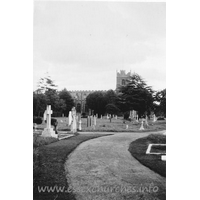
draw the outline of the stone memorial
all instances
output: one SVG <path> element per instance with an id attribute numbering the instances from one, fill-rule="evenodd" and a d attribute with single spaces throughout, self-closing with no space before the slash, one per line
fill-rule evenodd
<path id="1" fill-rule="evenodd" d="M 139 122 L 138 119 L 138 115 L 136 115 L 136 122 L 138 123 Z"/>
<path id="2" fill-rule="evenodd" d="M 68 127 L 69 125 L 72 132 L 72 125 L 71 127 L 72 121 L 72 113 L 73 112 L 69 111 L 68 120 Z"/>
<path id="3" fill-rule="evenodd" d="M 96 119 L 97 119 L 95 115 L 94 117 L 94 124 L 96 127 Z"/>
<path id="4" fill-rule="evenodd" d="M 47 126 L 42 133 L 42 136 L 45 137 L 53 137 L 58 138 L 58 136 L 59 135 L 55 134 L 55 132 L 51 126 L 51 115 L 53 112 L 51 109 L 51 105 L 47 105 L 47 108 L 45 112 L 46 113 L 46 117 L 45 117 L 47 121 Z"/>
<path id="5" fill-rule="evenodd" d="M 145 123 L 147 127 L 149 126 L 148 122 L 148 118 L 146 114 Z"/>
<path id="6" fill-rule="evenodd" d="M 154 113 L 153 118 L 153 122 L 156 122 L 157 120 L 157 119 Z"/>
<path id="7" fill-rule="evenodd" d="M 33 127 L 34 131 L 37 131 L 37 124 L 35 123 L 33 123 Z"/>
<path id="8" fill-rule="evenodd" d="M 72 117 L 71 127 L 72 133 L 76 133 L 77 131 L 77 119 L 76 110 L 74 106 L 71 111 L 71 119 Z"/>
<path id="9" fill-rule="evenodd" d="M 141 126 L 139 130 L 145 130 L 143 124 L 143 120 L 142 118 L 141 125 Z"/>
<path id="10" fill-rule="evenodd" d="M 82 130 L 81 124 L 82 124 L 81 118 L 79 121 L 79 130 Z"/>

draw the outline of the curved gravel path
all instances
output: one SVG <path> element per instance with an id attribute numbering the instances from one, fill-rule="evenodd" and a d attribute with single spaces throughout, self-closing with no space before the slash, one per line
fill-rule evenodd
<path id="1" fill-rule="evenodd" d="M 166 179 L 158 174 L 152 171 L 138 162 L 135 158 L 132 157 L 128 150 L 129 144 L 133 141 L 141 137 L 144 137 L 152 133 L 143 133 L 118 133 L 113 135 L 90 140 L 83 143 L 75 149 L 75 151 L 71 153 L 65 164 L 65 169 L 67 172 L 67 177 L 69 184 L 73 191 L 77 200 L 125 200 L 123 199 L 132 200 L 162 200 L 166 199 Z"/>

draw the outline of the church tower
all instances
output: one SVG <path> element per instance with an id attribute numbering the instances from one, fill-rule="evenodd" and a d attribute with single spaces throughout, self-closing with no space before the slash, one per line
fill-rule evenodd
<path id="1" fill-rule="evenodd" d="M 119 87 L 126 84 L 126 80 L 129 79 L 130 75 L 131 77 L 131 72 L 126 73 L 125 70 L 120 70 L 120 71 L 116 73 L 116 89 L 117 91 Z"/>

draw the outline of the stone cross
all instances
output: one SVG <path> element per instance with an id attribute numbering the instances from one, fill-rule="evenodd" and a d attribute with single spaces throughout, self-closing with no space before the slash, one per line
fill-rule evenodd
<path id="1" fill-rule="evenodd" d="M 51 115 L 53 112 L 51 109 L 51 105 L 47 105 L 47 108 L 45 112 L 45 117 L 47 121 L 47 126 L 42 133 L 42 136 L 45 137 L 53 137 L 58 138 L 58 136 L 53 129 L 52 127 L 51 129 Z"/>

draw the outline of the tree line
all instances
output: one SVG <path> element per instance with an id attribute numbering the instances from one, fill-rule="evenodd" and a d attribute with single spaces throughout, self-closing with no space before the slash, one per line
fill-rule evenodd
<path id="1" fill-rule="evenodd" d="M 91 93 L 86 97 L 86 101 L 87 107 L 93 111 L 93 114 L 98 114 L 99 117 L 107 113 L 116 115 L 123 115 L 131 110 L 134 110 L 138 112 L 139 117 L 146 115 L 150 115 L 151 112 L 153 112 L 157 115 L 161 115 L 166 117 L 166 88 L 161 91 L 154 91 L 150 85 L 149 87 L 139 74 L 133 74 L 127 81 L 126 79 L 126 84 L 118 88 L 117 91 L 111 90 L 105 91 L 107 92 L 97 91 Z M 33 112 L 34 116 L 43 116 L 46 106 L 50 104 L 54 113 L 53 116 L 60 116 L 64 113 L 66 117 L 67 116 L 72 107 L 75 105 L 72 97 L 69 92 L 65 89 L 57 92 L 57 87 L 49 76 L 41 79 L 37 90 L 33 94 Z"/>

